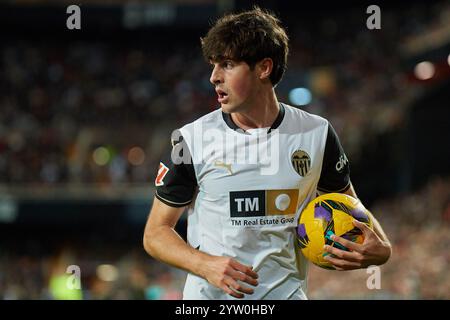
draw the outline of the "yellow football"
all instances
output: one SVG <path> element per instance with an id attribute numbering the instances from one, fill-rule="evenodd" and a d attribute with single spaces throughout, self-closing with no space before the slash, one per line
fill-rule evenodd
<path id="1" fill-rule="evenodd" d="M 311 201 L 302 212 L 299 218 L 297 229 L 297 243 L 304 257 L 305 257 L 317 266 L 328 269 L 335 269 L 332 265 L 323 258 L 330 253 L 323 250 L 325 244 L 344 250 L 349 250 L 337 242 L 332 241 L 330 237 L 334 234 L 353 242 L 359 243 L 363 243 L 364 239 L 362 231 L 353 225 L 354 219 L 364 223 L 373 230 L 373 223 L 369 213 L 360 200 L 344 194 L 336 193 L 329 193 L 318 197 Z"/>

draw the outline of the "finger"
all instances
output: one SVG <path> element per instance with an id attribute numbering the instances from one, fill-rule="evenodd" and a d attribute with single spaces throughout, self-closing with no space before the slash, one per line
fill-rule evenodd
<path id="1" fill-rule="evenodd" d="M 221 286 L 221 289 L 225 292 L 234 297 L 240 299 L 244 298 L 244 294 L 236 292 L 229 287 L 229 286 L 225 284 L 226 285 Z"/>
<path id="2" fill-rule="evenodd" d="M 353 225 L 362 231 L 364 235 L 366 235 L 374 231 L 368 227 L 365 223 L 363 223 L 356 219 L 353 220 Z"/>
<path id="3" fill-rule="evenodd" d="M 343 270 L 350 270 L 357 269 L 361 268 L 361 264 L 356 262 L 352 262 L 341 259 L 336 258 L 328 255 L 329 256 L 325 256 L 324 259 L 329 262 L 338 270 L 342 269 Z"/>
<path id="4" fill-rule="evenodd" d="M 235 290 L 239 292 L 240 293 L 251 294 L 255 293 L 253 289 L 248 287 L 241 284 L 240 284 L 232 278 L 231 277 L 227 276 L 225 280 L 225 283 L 229 285 L 228 286 Z"/>
<path id="5" fill-rule="evenodd" d="M 346 251 L 327 245 L 324 245 L 324 250 L 332 254 L 338 258 L 341 259 L 354 262 L 359 262 L 360 260 L 360 254 L 356 252 L 352 252 Z"/>
<path id="6" fill-rule="evenodd" d="M 231 261 L 230 265 L 235 269 L 255 279 L 259 278 L 258 277 L 258 275 L 254 270 L 253 272 L 252 267 L 244 265 L 240 263 L 235 260 L 231 260 Z"/>
<path id="7" fill-rule="evenodd" d="M 255 279 L 239 271 L 234 270 L 230 270 L 228 273 L 233 279 L 243 281 L 241 282 L 245 282 L 254 286 L 256 286 L 258 285 L 258 281 Z"/>
<path id="8" fill-rule="evenodd" d="M 333 241 L 337 242 L 342 245 L 348 249 L 352 251 L 360 252 L 362 250 L 361 246 L 362 248 L 361 244 L 356 243 L 343 238 L 336 235 L 332 235 L 331 238 Z"/>

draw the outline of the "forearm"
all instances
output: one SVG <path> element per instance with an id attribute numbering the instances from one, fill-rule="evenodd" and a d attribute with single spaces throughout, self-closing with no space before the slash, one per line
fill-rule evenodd
<path id="1" fill-rule="evenodd" d="M 383 241 L 390 245 L 390 243 L 379 222 L 378 221 L 369 210 L 367 210 L 373 223 L 374 230 L 375 232 L 382 240 Z M 343 192 L 346 194 L 351 196 L 355 198 L 358 198 L 352 184 L 350 184 L 350 186 L 346 192 Z"/>
<path id="2" fill-rule="evenodd" d="M 392 254 L 392 247 L 389 240 L 387 236 L 383 230 L 380 223 L 378 221 L 368 209 L 367 211 L 372 221 L 373 225 L 373 232 L 377 235 L 379 239 L 370 243 L 376 243 L 376 249 L 373 249 L 373 254 L 376 258 L 377 265 L 380 265 L 384 263 L 389 259 Z M 351 196 L 357 198 L 356 192 L 351 184 L 350 188 L 344 193 Z"/>
<path id="3" fill-rule="evenodd" d="M 209 255 L 193 248 L 185 242 L 175 230 L 169 226 L 159 226 L 154 228 L 149 232 L 145 234 L 144 241 L 144 247 L 148 253 L 156 259 L 186 271 L 203 277 L 202 265 Z"/>

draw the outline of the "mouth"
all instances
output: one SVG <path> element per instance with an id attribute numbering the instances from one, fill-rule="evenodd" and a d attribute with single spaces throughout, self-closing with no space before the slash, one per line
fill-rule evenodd
<path id="1" fill-rule="evenodd" d="M 228 100 L 228 94 L 222 90 L 218 89 L 216 89 L 216 92 L 218 96 L 218 102 L 221 103 L 226 103 Z"/>

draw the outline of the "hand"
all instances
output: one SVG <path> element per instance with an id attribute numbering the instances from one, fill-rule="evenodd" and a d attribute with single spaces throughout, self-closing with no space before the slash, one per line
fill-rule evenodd
<path id="1" fill-rule="evenodd" d="M 366 268 L 371 265 L 380 265 L 385 263 L 389 258 L 391 254 L 391 248 L 390 244 L 384 241 L 371 229 L 365 224 L 356 220 L 353 221 L 354 226 L 362 231 L 364 238 L 364 242 L 360 244 L 350 241 L 338 236 L 334 235 L 330 238 L 334 241 L 337 242 L 346 247 L 349 251 L 342 250 L 328 245 L 325 245 L 324 249 L 335 257 L 328 255 L 323 258 L 333 265 L 335 269 L 339 271 Z"/>
<path id="2" fill-rule="evenodd" d="M 252 267 L 244 265 L 229 257 L 224 257 L 214 256 L 209 259 L 205 265 L 206 270 L 204 271 L 202 275 L 208 282 L 217 287 L 222 289 L 223 291 L 236 298 L 243 298 L 245 294 L 253 294 L 254 290 L 247 286 L 241 285 L 238 281 L 244 282 L 254 286 L 258 286 L 258 281 L 256 280 L 258 277 L 257 273 L 252 270 Z"/>

